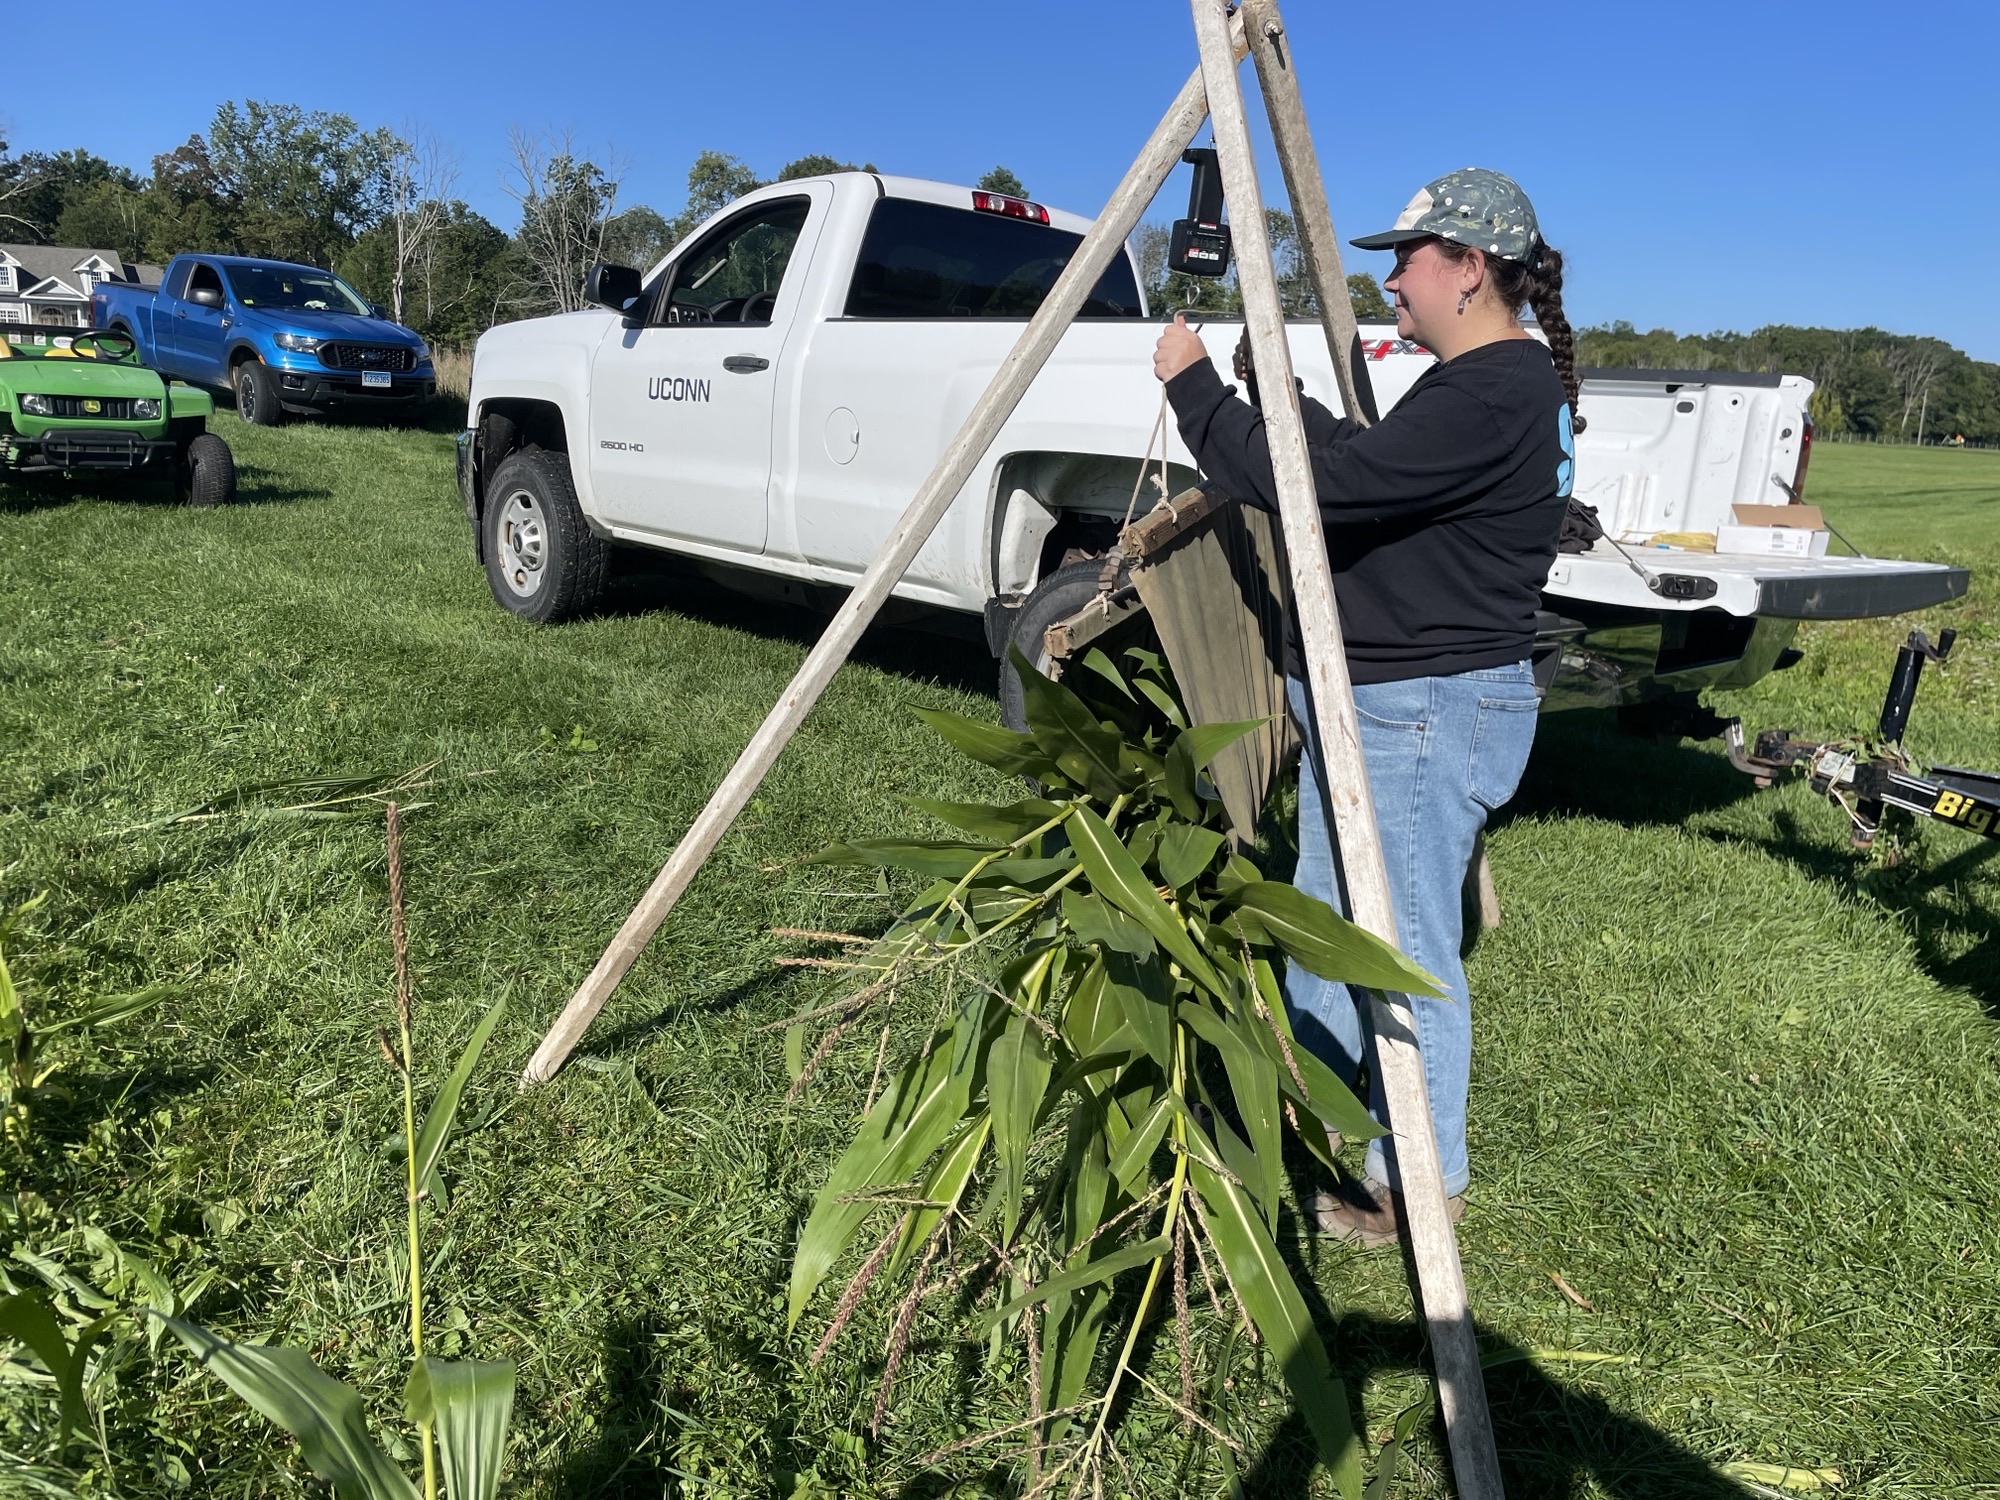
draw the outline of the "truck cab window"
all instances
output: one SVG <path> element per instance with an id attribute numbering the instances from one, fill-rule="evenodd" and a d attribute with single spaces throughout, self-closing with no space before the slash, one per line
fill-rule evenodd
<path id="1" fill-rule="evenodd" d="M 799 196 L 762 205 L 719 226 L 668 269 L 666 295 L 659 303 L 658 322 L 663 324 L 704 323 L 769 324 L 784 275 L 810 210 L 810 199 Z"/>
<path id="2" fill-rule="evenodd" d="M 1081 235 L 1044 225 L 915 199 L 888 197 L 875 204 L 851 281 L 845 311 L 852 318 L 1025 318 L 1033 315 L 1082 241 Z M 1087 317 L 1141 317 L 1143 308 L 1128 256 L 1120 255 L 1105 270 L 1080 313 Z"/>

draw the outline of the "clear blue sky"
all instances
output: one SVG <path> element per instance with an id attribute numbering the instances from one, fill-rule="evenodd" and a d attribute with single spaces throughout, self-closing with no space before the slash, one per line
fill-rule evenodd
<path id="1" fill-rule="evenodd" d="M 1454 166 L 1484 164 L 1515 174 L 1534 198 L 1547 237 L 1570 256 L 1568 307 L 1578 324 L 1620 317 L 1690 332 L 1788 322 L 1937 334 L 1983 359 L 2000 359 L 2000 14 L 1996 0 L 1901 5 L 1736 3 L 1351 6 L 1292 0 L 1286 11 L 1337 226 L 1347 236 L 1385 226 L 1416 186 Z M 766 173 L 814 150 L 912 175 L 964 181 L 1004 161 L 1047 203 L 1094 213 L 1195 60 L 1190 23 L 1181 0 L 1099 0 L 1081 5 L 749 3 L 599 6 L 355 2 L 341 6 L 229 6 L 194 24 L 142 6 L 76 36 L 77 56 L 0 72 L 0 117 L 15 150 L 85 147 L 135 168 L 205 126 L 221 99 L 259 97 L 348 113 L 366 126 L 414 117 L 443 135 L 462 159 L 459 193 L 507 229 L 516 217 L 501 185 L 508 127 L 571 129 L 580 148 L 629 160 L 624 200 L 675 211 L 695 152 L 723 149 Z M 1176 217 L 1186 191 L 1178 178 L 1155 205 L 1153 218 Z M 1351 267 L 1382 273 L 1388 257 L 1352 252 Z M 1266 191 L 1282 202 L 1274 163 Z"/>

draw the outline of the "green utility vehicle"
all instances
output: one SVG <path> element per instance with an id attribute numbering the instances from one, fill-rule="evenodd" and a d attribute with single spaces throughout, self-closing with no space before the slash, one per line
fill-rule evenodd
<path id="1" fill-rule="evenodd" d="M 208 393 L 168 380 L 139 362 L 134 339 L 122 332 L 0 328 L 0 478 L 65 477 L 86 471 L 169 481 L 183 501 L 199 506 L 226 504 L 236 495 L 233 455 L 224 440 L 205 430 L 214 405 Z"/>

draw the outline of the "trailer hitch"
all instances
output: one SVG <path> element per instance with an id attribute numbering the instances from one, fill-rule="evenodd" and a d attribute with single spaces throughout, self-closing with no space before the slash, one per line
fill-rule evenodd
<path id="1" fill-rule="evenodd" d="M 1913 630 L 1899 649 L 1872 744 L 1858 740 L 1817 741 L 1801 738 L 1790 729 L 1761 730 L 1747 746 L 1740 722 L 1731 724 L 1724 737 L 1730 763 L 1765 787 L 1790 770 L 1804 773 L 1812 790 L 1841 806 L 1851 821 L 1850 841 L 1857 848 L 1871 847 L 1885 821 L 1900 814 L 1948 823 L 1988 838 L 2000 838 L 2000 773 L 1945 766 L 1923 767 L 1912 760 L 1901 745 L 1926 660 L 1945 664 L 1957 633 L 1947 627 L 1934 646 L 1922 630 Z"/>

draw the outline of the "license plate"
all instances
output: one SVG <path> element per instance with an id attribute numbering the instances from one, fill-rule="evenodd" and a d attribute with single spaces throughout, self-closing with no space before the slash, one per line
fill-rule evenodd
<path id="1" fill-rule="evenodd" d="M 390 371 L 363 371 L 362 376 L 362 383 L 365 388 L 389 388 L 392 383 Z"/>

